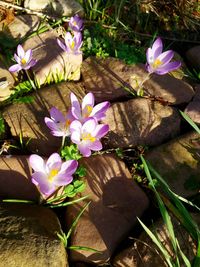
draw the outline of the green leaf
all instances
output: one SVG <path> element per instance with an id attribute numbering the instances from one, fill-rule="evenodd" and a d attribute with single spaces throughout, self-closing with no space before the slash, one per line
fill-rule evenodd
<path id="1" fill-rule="evenodd" d="M 70 160 L 74 159 L 75 160 L 80 160 L 78 159 L 82 158 L 82 156 L 79 151 L 77 147 L 77 145 L 73 144 L 69 146 L 65 146 L 61 151 L 61 157 L 65 159 L 66 160 Z"/>
<path id="2" fill-rule="evenodd" d="M 85 177 L 87 173 L 87 169 L 83 166 L 80 165 L 78 169 L 76 171 L 76 175 L 78 175 L 80 177 Z"/>
<path id="3" fill-rule="evenodd" d="M 74 180 L 74 186 L 76 193 L 80 193 L 83 192 L 86 186 L 85 182 L 80 180 L 76 180 L 75 182 Z"/>
<path id="4" fill-rule="evenodd" d="M 4 119 L 0 114 L 0 135 L 4 134 L 5 132 L 5 124 Z"/>

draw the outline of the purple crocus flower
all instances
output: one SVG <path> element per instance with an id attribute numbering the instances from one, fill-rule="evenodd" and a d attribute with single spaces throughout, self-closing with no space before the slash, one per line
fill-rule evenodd
<path id="1" fill-rule="evenodd" d="M 159 38 L 157 38 L 153 44 L 152 47 L 147 49 L 146 55 L 147 61 L 146 68 L 149 73 L 155 73 L 161 75 L 165 74 L 169 72 L 177 69 L 181 66 L 181 62 L 176 61 L 170 62 L 174 55 L 174 52 L 171 50 L 166 51 L 162 53 L 163 49 L 163 44 L 161 39 Z"/>
<path id="2" fill-rule="evenodd" d="M 46 163 L 44 161 L 41 157 L 35 154 L 31 155 L 29 159 L 29 163 L 34 172 L 32 175 L 32 181 L 45 196 L 48 196 L 52 194 L 58 187 L 67 185 L 72 182 L 73 178 L 72 176 L 76 170 L 79 163 L 75 160 L 69 160 L 63 163 L 58 153 L 53 153 L 48 159 Z"/>
<path id="3" fill-rule="evenodd" d="M 64 116 L 56 107 L 52 107 L 50 110 L 50 114 L 51 118 L 45 117 L 45 122 L 48 128 L 50 128 L 51 132 L 52 135 L 60 137 L 63 136 L 68 136 L 70 135 L 70 131 L 69 127 L 71 123 L 75 118 L 72 115 L 70 111 Z"/>
<path id="4" fill-rule="evenodd" d="M 77 32 L 79 32 L 83 30 L 83 21 L 79 16 L 77 13 L 75 16 L 71 17 L 70 21 L 69 22 L 69 26 L 73 32 L 74 30 L 75 34 Z"/>
<path id="5" fill-rule="evenodd" d="M 11 72 L 17 72 L 23 69 L 26 70 L 27 70 L 34 66 L 37 62 L 36 60 L 32 58 L 32 54 L 33 54 L 31 49 L 30 49 L 25 52 L 22 46 L 19 44 L 17 47 L 17 54 L 14 54 L 15 61 L 18 63 L 13 65 L 9 68 L 10 73 Z"/>
<path id="6" fill-rule="evenodd" d="M 72 35 L 70 32 L 67 32 L 64 39 L 65 41 L 65 45 L 63 42 L 58 39 L 57 40 L 58 45 L 66 52 L 68 53 L 75 54 L 81 54 L 82 52 L 80 50 L 81 47 L 83 42 L 82 41 L 82 34 L 79 32 L 73 36 Z"/>
<path id="7" fill-rule="evenodd" d="M 102 149 L 102 145 L 99 139 L 106 135 L 109 130 L 109 126 L 105 124 L 98 124 L 98 123 L 94 118 L 90 118 L 82 125 L 80 121 L 76 120 L 72 122 L 70 126 L 71 134 L 71 141 L 77 145 L 80 152 L 83 156 L 88 157 L 91 155 L 91 150 L 96 151 L 98 151 Z"/>
<path id="8" fill-rule="evenodd" d="M 93 93 L 89 92 L 83 99 L 81 107 L 76 96 L 75 96 L 72 92 L 70 96 L 71 100 L 71 105 L 72 105 L 71 109 L 72 115 L 73 115 L 75 119 L 79 120 L 80 122 L 84 122 L 89 118 L 93 117 L 94 118 L 98 121 L 103 119 L 104 117 L 105 119 L 105 114 L 107 110 L 110 106 L 110 103 L 107 101 L 94 105 L 94 101 L 95 102 Z"/>

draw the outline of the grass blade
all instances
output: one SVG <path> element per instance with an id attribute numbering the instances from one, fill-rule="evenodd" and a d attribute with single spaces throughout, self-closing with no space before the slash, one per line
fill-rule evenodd
<path id="1" fill-rule="evenodd" d="M 89 202 L 82 208 L 77 216 L 73 222 L 66 236 L 67 240 L 69 238 L 73 230 L 77 224 L 79 219 L 90 204 L 91 202 L 92 201 Z"/>
<path id="2" fill-rule="evenodd" d="M 137 218 L 143 228 L 155 244 L 163 255 L 165 260 L 166 260 L 167 264 L 168 262 L 169 267 L 173 267 L 173 264 L 171 262 L 171 258 L 167 251 L 164 247 L 158 240 L 156 237 L 149 228 L 145 226 L 139 218 Z"/>
<path id="3" fill-rule="evenodd" d="M 200 129 L 193 121 L 187 114 L 179 110 L 179 111 L 184 119 L 193 127 L 198 134 L 200 134 Z"/>

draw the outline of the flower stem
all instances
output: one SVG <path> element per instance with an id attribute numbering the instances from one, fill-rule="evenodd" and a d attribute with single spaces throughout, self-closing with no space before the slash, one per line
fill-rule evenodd
<path id="1" fill-rule="evenodd" d="M 64 146 L 65 142 L 65 136 L 62 137 L 62 138 L 61 151 Z"/>
<path id="2" fill-rule="evenodd" d="M 142 90 L 142 87 L 145 82 L 149 79 L 152 73 L 148 73 L 144 79 L 139 85 L 138 87 L 138 91 Z"/>
<path id="3" fill-rule="evenodd" d="M 34 83 L 31 79 L 31 78 L 27 70 L 25 70 L 26 76 L 27 74 L 28 79 L 30 82 L 34 90 L 36 90 L 37 89 Z"/>

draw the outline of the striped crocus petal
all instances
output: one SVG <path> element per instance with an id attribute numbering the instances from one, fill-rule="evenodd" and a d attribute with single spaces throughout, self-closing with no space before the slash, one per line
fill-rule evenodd
<path id="1" fill-rule="evenodd" d="M 69 26 L 74 32 L 78 32 L 82 31 L 83 27 L 83 20 L 79 17 L 80 16 L 76 14 L 75 16 L 71 17 L 70 21 L 69 22 Z"/>
<path id="2" fill-rule="evenodd" d="M 155 72 L 156 73 L 160 75 L 163 75 L 167 73 L 175 70 L 179 68 L 180 68 L 181 64 L 181 62 L 177 61 L 173 61 L 175 62 L 170 62 L 167 64 L 166 64 L 163 66 L 157 69 Z"/>

